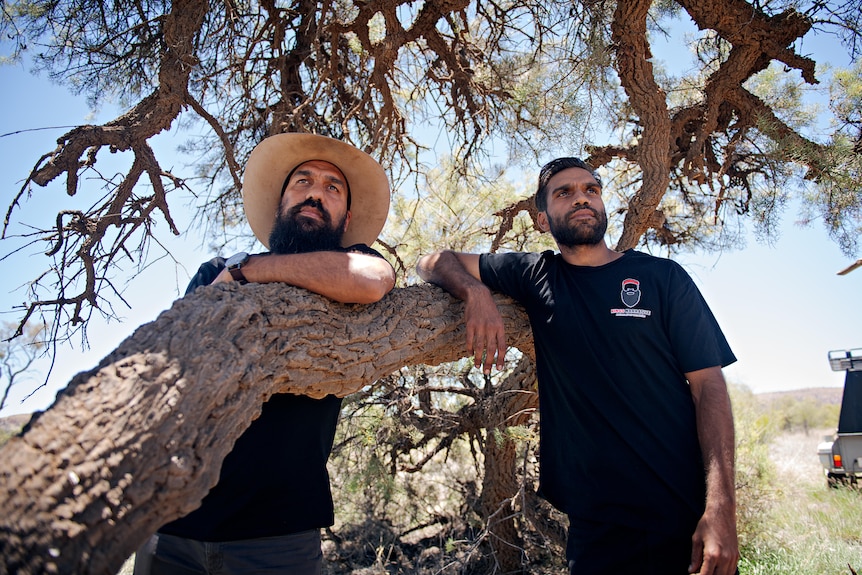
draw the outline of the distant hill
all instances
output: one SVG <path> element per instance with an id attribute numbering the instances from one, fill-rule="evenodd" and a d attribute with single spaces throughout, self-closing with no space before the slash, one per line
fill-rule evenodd
<path id="1" fill-rule="evenodd" d="M 814 400 L 814 402 L 829 405 L 840 405 L 842 400 L 843 392 L 843 386 L 841 387 L 832 387 L 810 388 L 786 391 L 755 394 L 755 397 L 765 406 L 769 406 L 776 402 L 786 401 L 788 399 L 799 401 L 810 400 Z"/>

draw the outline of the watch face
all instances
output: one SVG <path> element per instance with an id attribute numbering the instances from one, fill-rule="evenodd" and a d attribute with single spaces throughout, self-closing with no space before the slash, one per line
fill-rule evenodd
<path id="1" fill-rule="evenodd" d="M 226 266 L 229 267 L 238 266 L 244 263 L 249 259 L 249 255 L 245 252 L 241 252 L 232 256 L 226 260 Z"/>

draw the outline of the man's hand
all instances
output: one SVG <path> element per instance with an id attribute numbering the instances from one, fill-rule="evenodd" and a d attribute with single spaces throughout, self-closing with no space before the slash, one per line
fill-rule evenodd
<path id="1" fill-rule="evenodd" d="M 465 316 L 467 343 L 467 351 L 469 355 L 474 355 L 474 364 L 476 368 L 481 368 L 485 374 L 490 374 L 491 368 L 495 363 L 498 370 L 503 368 L 507 348 L 504 324 L 502 317 L 490 291 L 483 285 L 478 285 L 468 290 L 469 295 L 465 301 Z"/>
<path id="2" fill-rule="evenodd" d="M 478 254 L 472 254 L 443 251 L 421 257 L 417 265 L 417 272 L 422 279 L 441 287 L 456 297 L 465 302 L 465 320 L 467 335 L 467 353 L 474 356 L 474 364 L 478 369 L 481 365 L 485 374 L 489 374 L 495 362 L 498 369 L 503 369 L 506 351 L 505 331 L 503 321 L 490 290 L 481 281 Z"/>
<path id="3" fill-rule="evenodd" d="M 707 512 L 701 518 L 692 539 L 692 561 L 688 573 L 698 573 L 702 575 L 732 575 L 736 572 L 739 555 L 737 536 L 734 513 L 711 514 Z"/>
<path id="4" fill-rule="evenodd" d="M 226 268 L 221 271 L 211 283 L 212 285 L 234 281 L 233 278 L 227 268 Z"/>

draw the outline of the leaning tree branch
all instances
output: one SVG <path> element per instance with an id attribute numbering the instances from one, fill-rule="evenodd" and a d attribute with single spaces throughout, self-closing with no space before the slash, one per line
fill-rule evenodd
<path id="1" fill-rule="evenodd" d="M 177 302 L 153 322 L 142 326 L 94 369 L 76 376 L 48 410 L 33 419 L 22 434 L 0 448 L 0 573 L 116 573 L 123 561 L 158 527 L 193 510 L 217 479 L 221 463 L 238 437 L 259 414 L 262 404 L 274 393 L 293 392 L 319 397 L 329 393 L 345 396 L 406 365 L 443 363 L 464 356 L 463 304 L 428 284 L 398 289 L 373 306 L 340 305 L 300 289 L 280 284 L 225 285 L 204 287 Z M 523 310 L 505 298 L 498 299 L 511 345 L 532 352 L 532 336 Z"/>
<path id="2" fill-rule="evenodd" d="M 158 88 L 128 112 L 103 126 L 80 126 L 63 135 L 58 141 L 58 148 L 35 167 L 28 180 L 43 187 L 62 173 L 67 173 L 69 178 L 73 178 L 82 163 L 81 158 L 88 149 L 107 147 L 113 150 L 125 151 L 168 128 L 179 114 L 185 104 L 188 82 L 197 58 L 194 51 L 194 40 L 201 27 L 208 8 L 206 0 L 178 0 L 172 3 L 171 10 L 164 20 L 164 40 L 166 47 L 161 59 Z M 67 187 L 70 195 L 74 195 L 78 187 Z"/>
<path id="3" fill-rule="evenodd" d="M 770 17 L 745 0 L 726 0 L 722 2 L 715 2 L 708 0 L 679 0 L 679 4 L 688 12 L 700 30 L 711 29 L 716 31 L 722 38 L 735 47 L 754 45 L 769 59 L 775 59 L 793 68 L 800 70 L 807 83 L 814 84 L 818 83 L 815 77 L 815 62 L 809 58 L 800 56 L 787 46 L 793 41 L 803 36 L 811 28 L 812 22 L 808 17 L 794 10 L 790 10 Z"/>
<path id="4" fill-rule="evenodd" d="M 811 20 L 792 10 L 770 17 L 742 0 L 730 0 L 724 3 L 711 3 L 698 0 L 686 0 L 681 3 L 701 29 L 710 28 L 733 46 L 727 58 L 709 78 L 704 90 L 704 102 L 694 107 L 699 117 L 691 144 L 682 132 L 674 132 L 672 141 L 684 142 L 687 147 L 685 173 L 692 180 L 703 183 L 710 177 L 702 171 L 708 165 L 711 172 L 717 172 L 721 167 L 709 164 L 706 154 L 707 143 L 714 133 L 727 130 L 726 123 L 736 116 L 719 112 L 731 93 L 735 91 L 747 80 L 766 68 L 772 60 L 777 60 L 800 70 L 806 81 L 813 84 L 818 82 L 814 76 L 814 61 L 797 55 L 789 46 L 811 28 Z M 755 124 L 744 124 L 736 128 L 743 130 Z M 742 119 L 751 119 L 751 115 L 742 114 Z"/>
<path id="5" fill-rule="evenodd" d="M 646 32 L 646 22 L 651 2 L 647 0 L 621 0 L 617 5 L 611 28 L 616 51 L 617 70 L 626 93 L 644 128 L 638 147 L 637 159 L 643 173 L 642 187 L 629 202 L 624 222 L 624 228 L 616 246 L 621 251 L 635 247 L 650 225 L 654 213 L 670 183 L 670 156 L 669 141 L 671 124 L 664 92 L 655 80 Z"/>

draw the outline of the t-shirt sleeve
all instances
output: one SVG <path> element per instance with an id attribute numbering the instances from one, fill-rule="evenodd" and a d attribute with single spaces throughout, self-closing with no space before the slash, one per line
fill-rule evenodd
<path id="1" fill-rule="evenodd" d="M 542 273 L 543 267 L 543 254 L 531 253 L 510 253 L 498 254 L 481 254 L 479 260 L 480 278 L 482 282 L 492 290 L 509 296 L 521 303 L 525 302 L 531 292 L 530 287 L 535 285 L 534 279 L 537 274 Z"/>
<path id="2" fill-rule="evenodd" d="M 186 296 L 201 286 L 209 285 L 225 267 L 225 259 L 221 257 L 216 257 L 202 264 L 201 264 L 197 272 L 190 281 L 185 292 Z"/>
<path id="3" fill-rule="evenodd" d="M 364 244 L 355 244 L 348 247 L 344 248 L 344 252 L 348 252 L 361 253 L 378 257 L 385 260 L 384 256 L 374 249 Z"/>
<path id="4" fill-rule="evenodd" d="M 681 370 L 684 373 L 715 366 L 724 367 L 737 361 L 717 321 L 707 303 L 689 275 L 676 262 L 672 262 L 671 266 L 667 299 L 669 312 L 666 320 L 669 337 Z"/>

